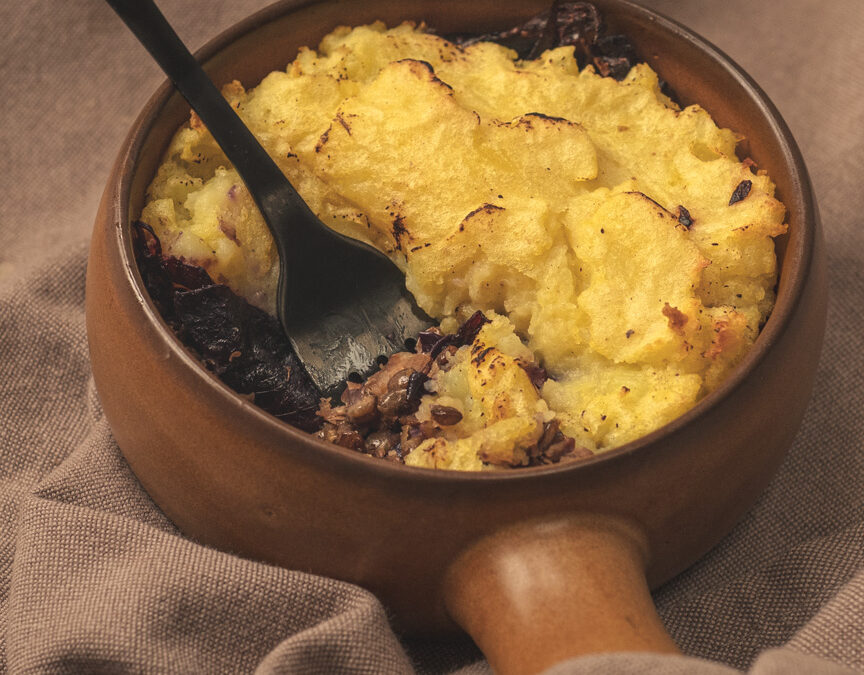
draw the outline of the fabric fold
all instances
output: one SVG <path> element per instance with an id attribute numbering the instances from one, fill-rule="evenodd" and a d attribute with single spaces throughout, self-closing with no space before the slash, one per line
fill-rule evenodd
<path id="1" fill-rule="evenodd" d="M 143 492 L 101 422 L 71 456 L 55 469 L 21 505 L 7 617 L 8 665 L 10 672 L 225 672 L 369 672 L 411 672 L 411 664 L 389 626 L 382 606 L 369 592 L 346 583 L 242 559 L 199 545 L 182 537 Z"/>

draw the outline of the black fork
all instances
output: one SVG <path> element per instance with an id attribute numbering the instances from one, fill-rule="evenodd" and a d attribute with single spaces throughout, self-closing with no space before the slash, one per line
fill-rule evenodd
<path id="1" fill-rule="evenodd" d="M 299 358 L 315 384 L 325 397 L 338 394 L 347 378 L 355 374 L 364 377 L 375 370 L 380 358 L 404 349 L 406 340 L 433 323 L 417 306 L 405 288 L 403 273 L 383 254 L 365 244 L 343 236 L 328 228 L 317 218 L 196 61 L 152 0 L 106 0 L 140 41 L 200 117 L 239 174 L 259 208 L 277 244 L 280 266 L 277 299 L 278 317 Z"/>

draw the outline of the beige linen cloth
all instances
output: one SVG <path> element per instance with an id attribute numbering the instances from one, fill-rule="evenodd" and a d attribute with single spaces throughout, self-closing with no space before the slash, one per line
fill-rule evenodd
<path id="1" fill-rule="evenodd" d="M 364 590 L 344 583 L 241 559 L 201 546 L 182 537 L 143 492 L 123 460 L 102 415 L 90 378 L 84 326 L 84 280 L 89 232 L 111 163 L 139 108 L 164 78 L 102 1 L 94 0 L 0 2 L 0 477 L 0 668 L 13 673 L 359 672 L 378 673 L 486 673 L 488 668 L 468 639 L 404 640 L 394 634 L 378 601 Z M 689 25 L 728 52 L 761 84 L 785 116 L 806 157 L 822 209 L 829 261 L 831 294 L 828 332 L 814 397 L 791 453 L 768 490 L 739 526 L 707 557 L 654 594 L 662 618 L 687 657 L 619 653 L 576 659 L 553 668 L 554 674 L 639 673 L 844 673 L 864 668 L 864 273 L 864 2 L 856 0 L 691 1 L 653 0 L 647 3 Z M 188 43 L 197 47 L 228 25 L 266 4 L 260 0 L 162 0 L 162 6 Z"/>

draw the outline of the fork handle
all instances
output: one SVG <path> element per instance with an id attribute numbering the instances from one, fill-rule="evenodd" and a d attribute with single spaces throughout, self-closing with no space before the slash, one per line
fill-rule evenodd
<path id="1" fill-rule="evenodd" d="M 153 0 L 106 0 L 154 59 L 199 116 L 236 169 L 265 218 L 277 243 L 281 260 L 298 246 L 297 232 L 291 231 L 292 244 L 287 246 L 287 233 L 281 228 L 272 226 L 278 209 L 283 218 L 287 211 L 288 221 L 307 224 L 307 231 L 314 227 L 315 216 L 256 138 L 216 87 L 170 25 Z"/>

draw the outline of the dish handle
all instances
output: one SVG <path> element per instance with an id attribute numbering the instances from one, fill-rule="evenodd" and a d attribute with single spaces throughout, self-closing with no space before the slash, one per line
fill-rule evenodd
<path id="1" fill-rule="evenodd" d="M 622 518 L 607 516 L 573 516 L 518 523 L 477 541 L 452 564 L 444 580 L 444 599 L 450 615 L 474 640 L 498 675 L 523 675 L 537 673 L 561 661 L 584 654 L 619 651 L 679 653 L 678 648 L 664 628 L 654 606 L 645 576 L 648 553 L 647 539 L 640 527 Z"/>

